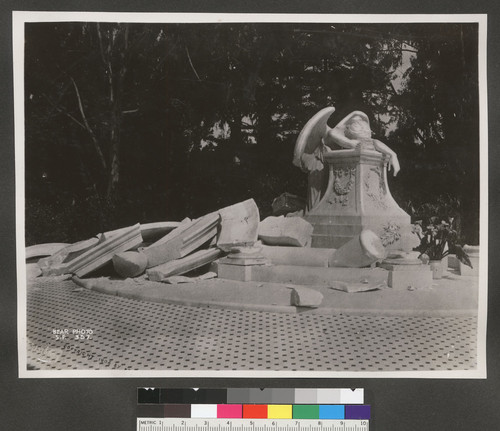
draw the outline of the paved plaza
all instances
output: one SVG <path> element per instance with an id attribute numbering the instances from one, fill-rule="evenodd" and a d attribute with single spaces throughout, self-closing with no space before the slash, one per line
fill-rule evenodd
<path id="1" fill-rule="evenodd" d="M 315 314 L 307 312 L 290 313 L 194 306 L 145 301 L 100 293 L 80 287 L 72 281 L 41 278 L 30 283 L 27 288 L 27 328 L 28 346 L 27 361 L 29 370 L 157 370 L 318 371 L 385 371 L 474 370 L 477 366 L 477 318 L 476 314 L 423 315 L 336 312 Z"/>

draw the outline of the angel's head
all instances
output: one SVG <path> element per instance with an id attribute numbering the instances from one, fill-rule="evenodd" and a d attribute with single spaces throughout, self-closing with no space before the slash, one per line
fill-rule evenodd
<path id="1" fill-rule="evenodd" d="M 345 127 L 345 136 L 350 139 L 356 139 L 371 138 L 372 134 L 369 123 L 366 119 L 361 116 L 356 114 L 347 121 Z"/>

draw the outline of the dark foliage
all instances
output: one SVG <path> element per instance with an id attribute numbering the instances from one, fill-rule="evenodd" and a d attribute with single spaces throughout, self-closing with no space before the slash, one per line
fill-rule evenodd
<path id="1" fill-rule="evenodd" d="M 26 228 L 28 244 L 50 241 L 74 241 L 117 227 L 136 223 L 194 217 L 253 196 L 263 216 L 271 214 L 271 201 L 284 192 L 305 195 L 306 177 L 291 162 L 295 140 L 302 126 L 318 110 L 329 105 L 340 108 L 354 102 L 371 109 L 374 132 L 397 152 L 403 171 L 389 184 L 396 200 L 410 208 L 438 202 L 441 196 L 451 196 L 459 202 L 461 226 L 468 243 L 478 243 L 479 151 L 477 53 L 477 26 L 472 24 L 154 24 L 32 23 L 26 24 L 25 79 L 26 147 Z M 395 79 L 400 70 L 406 75 Z"/>

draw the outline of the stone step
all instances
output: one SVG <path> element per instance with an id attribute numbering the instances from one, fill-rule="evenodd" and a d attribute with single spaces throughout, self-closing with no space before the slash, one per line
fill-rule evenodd
<path id="1" fill-rule="evenodd" d="M 337 249 L 352 239 L 354 235 L 353 236 L 321 235 L 314 235 L 313 233 L 311 244 L 311 248 L 320 248 Z"/>
<path id="2" fill-rule="evenodd" d="M 357 268 L 354 270 L 351 268 L 333 268 L 287 265 L 242 266 L 221 264 L 220 261 L 214 263 L 213 270 L 217 273 L 219 278 L 241 281 L 252 281 L 287 284 L 313 286 L 331 286 L 333 282 L 338 281 L 379 285 L 382 283 L 387 282 L 388 274 L 387 270 L 380 268 Z"/>
<path id="3" fill-rule="evenodd" d="M 336 250 L 332 249 L 303 247 L 273 246 L 266 246 L 264 245 L 260 253 L 267 258 L 272 264 L 279 265 L 294 265 L 318 267 L 329 267 L 329 261 Z"/>
<path id="4" fill-rule="evenodd" d="M 325 235 L 348 236 L 352 237 L 360 233 L 362 229 L 361 224 L 315 224 L 314 227 L 313 235 Z"/>

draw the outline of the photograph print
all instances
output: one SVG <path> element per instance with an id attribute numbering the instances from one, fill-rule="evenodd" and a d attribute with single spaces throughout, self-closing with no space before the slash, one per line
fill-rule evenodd
<path id="1" fill-rule="evenodd" d="M 390 16 L 350 15 L 195 15 L 14 12 L 19 377 L 379 377 L 486 378 L 487 210 L 486 34 L 485 15 Z"/>

